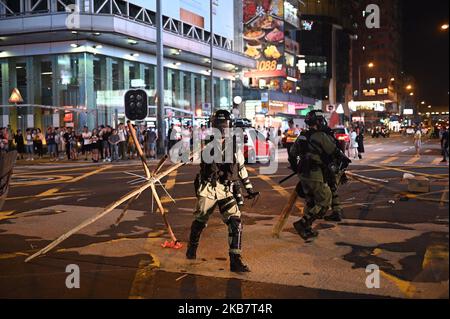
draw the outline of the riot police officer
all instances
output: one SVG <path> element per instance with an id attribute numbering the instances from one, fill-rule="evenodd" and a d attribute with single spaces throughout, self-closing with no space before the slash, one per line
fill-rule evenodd
<path id="1" fill-rule="evenodd" d="M 326 221 L 335 222 L 341 222 L 343 217 L 343 209 L 338 192 L 339 186 L 347 183 L 348 179 L 344 171 L 339 171 L 331 177 L 327 178 L 327 182 L 330 189 L 332 193 L 332 202 L 331 207 L 332 213 L 324 218 Z M 330 136 L 333 140 L 338 148 L 344 152 L 341 147 L 341 143 L 336 138 L 333 130 L 327 126 L 321 129 Z"/>
<path id="2" fill-rule="evenodd" d="M 197 258 L 197 250 L 201 234 L 207 225 L 207 222 L 217 206 L 218 206 L 224 222 L 228 226 L 229 236 L 230 271 L 235 272 L 250 272 L 249 267 L 243 263 L 241 255 L 242 249 L 242 228 L 241 213 L 233 193 L 233 184 L 240 179 L 250 198 L 254 198 L 260 194 L 254 191 L 247 171 L 245 167 L 245 159 L 241 151 L 237 148 L 236 140 L 229 136 L 227 136 L 218 141 L 213 138 L 210 143 L 215 143 L 221 151 L 220 157 L 223 161 L 218 161 L 216 155 L 212 161 L 205 161 L 205 154 L 202 155 L 201 169 L 196 181 L 197 201 L 195 213 L 195 219 L 192 224 L 190 238 L 186 258 L 193 260 Z M 232 127 L 232 122 L 231 115 L 228 111 L 220 110 L 215 113 L 211 119 L 211 126 L 216 129 L 220 130 L 223 136 L 228 133 Z M 233 155 L 231 162 L 226 161 L 224 155 L 231 151 Z"/>
<path id="3" fill-rule="evenodd" d="M 348 167 L 350 161 L 337 146 L 335 142 L 331 136 L 324 131 L 328 125 L 322 113 L 317 111 L 313 111 L 307 114 L 305 122 L 309 126 L 309 130 L 303 132 L 292 148 L 289 157 L 291 166 L 298 174 L 300 178 L 300 183 L 297 188 L 300 197 L 305 198 L 306 204 L 303 218 L 294 224 L 295 229 L 304 240 L 308 240 L 318 236 L 318 232 L 312 229 L 312 225 L 315 220 L 324 218 L 326 214 L 332 205 L 333 195 L 330 185 L 337 185 L 338 181 L 337 176 Z"/>

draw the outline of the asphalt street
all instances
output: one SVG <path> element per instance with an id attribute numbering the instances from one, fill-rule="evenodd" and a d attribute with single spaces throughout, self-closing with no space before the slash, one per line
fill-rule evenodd
<path id="1" fill-rule="evenodd" d="M 303 204 L 300 199 L 279 240 L 271 237 L 272 229 L 297 181 L 293 179 L 281 186 L 277 182 L 289 174 L 284 149 L 279 152 L 280 165 L 275 175 L 262 175 L 260 168 L 265 165 L 250 165 L 249 170 L 256 190 L 262 193 L 261 199 L 253 206 L 249 202 L 243 209 L 244 233 L 244 257 L 253 271 L 245 275 L 232 274 L 228 271 L 227 232 L 218 212 L 213 216 L 202 238 L 197 262 L 187 261 L 184 256 L 195 203 L 193 181 L 199 166 L 189 165 L 169 175 L 163 182 L 176 203 L 159 187 L 159 191 L 176 235 L 185 244 L 181 250 L 165 249 L 160 246 L 169 238 L 160 214 L 152 211 L 150 192 L 146 192 L 131 206 L 130 210 L 118 227 L 112 226 L 123 209 L 118 209 L 71 237 L 46 255 L 25 264 L 24 260 L 62 234 L 76 226 L 136 187 L 132 182 L 137 178 L 126 173 L 144 175 L 138 162 L 111 164 L 20 162 L 16 167 L 8 200 L 0 215 L 0 298 L 268 298 L 448 298 L 448 243 L 449 239 L 448 184 L 448 165 L 442 164 L 438 142 L 426 141 L 421 157 L 416 156 L 411 138 L 396 136 L 388 139 L 368 139 L 364 160 L 355 160 L 351 167 L 352 172 L 369 177 L 388 180 L 389 183 L 366 184 L 354 180 L 341 188 L 340 195 L 345 207 L 345 220 L 339 225 L 322 221 L 315 224 L 320 233 L 318 240 L 306 243 L 295 233 L 292 223 L 301 215 Z M 410 193 L 402 176 L 407 173 L 428 178 L 431 184 L 431 192 L 423 194 Z M 81 271 L 81 289 L 66 289 L 66 265 L 77 264 Z M 366 267 L 372 263 L 380 268 L 381 286 L 377 289 L 368 289 Z"/>

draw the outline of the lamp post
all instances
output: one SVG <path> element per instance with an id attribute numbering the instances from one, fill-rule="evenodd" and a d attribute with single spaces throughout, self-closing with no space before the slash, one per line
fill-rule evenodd
<path id="1" fill-rule="evenodd" d="M 214 4 L 214 0 L 210 0 L 210 68 L 211 74 L 210 72 L 211 86 L 211 113 L 215 113 L 215 99 L 214 80 L 214 29 L 213 20 L 214 10 L 213 8 Z"/>
<path id="2" fill-rule="evenodd" d="M 165 146 L 166 142 L 165 118 L 164 85 L 164 55 L 163 32 L 162 3 L 162 0 L 157 0 L 156 20 L 157 28 L 157 112 L 158 134 L 158 154 L 166 154 L 166 150 Z"/>

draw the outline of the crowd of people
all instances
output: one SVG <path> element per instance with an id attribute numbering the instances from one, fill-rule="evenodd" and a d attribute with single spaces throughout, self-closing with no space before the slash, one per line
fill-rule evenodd
<path id="1" fill-rule="evenodd" d="M 50 127 L 43 133 L 40 128 L 13 131 L 10 125 L 0 129 L 0 151 L 17 150 L 19 159 L 30 161 L 47 157 L 52 161 L 67 160 L 75 161 L 80 160 L 99 162 L 112 162 L 136 159 L 138 155 L 127 125 L 120 123 L 116 130 L 110 126 L 102 125 L 95 129 L 90 130 L 85 126 L 80 133 L 69 127 L 56 128 Z M 200 140 L 204 140 L 208 133 L 207 125 L 202 125 L 196 133 L 191 125 L 177 126 L 172 124 L 168 130 L 167 145 L 168 151 L 179 142 L 183 150 L 190 150 L 193 143 L 193 135 L 197 133 Z M 352 159 L 362 159 L 365 151 L 365 129 L 358 126 L 350 129 L 348 142 L 340 148 Z M 158 134 L 156 129 L 142 125 L 135 127 L 138 140 L 148 159 L 157 159 L 157 148 Z M 277 140 L 280 146 L 286 146 L 289 130 L 283 134 L 281 129 L 264 128 L 258 127 L 257 131 L 269 141 Z M 443 162 L 447 162 L 448 154 L 448 129 L 443 127 L 438 133 L 441 140 L 443 158 Z M 421 154 L 424 136 L 422 129 L 419 127 L 415 129 L 414 144 L 417 156 Z M 293 135 L 300 136 L 301 128 L 293 126 Z"/>
<path id="2" fill-rule="evenodd" d="M 28 129 L 24 132 L 19 129 L 14 133 L 10 126 L 4 128 L 0 128 L 0 151 L 18 150 L 18 159 L 29 161 L 40 159 L 47 155 L 51 161 L 68 160 L 74 161 L 82 159 L 96 163 L 101 161 L 106 162 L 123 161 L 137 158 L 138 155 L 131 135 L 128 128 L 125 124 L 121 123 L 117 129 L 103 125 L 90 131 L 88 127 L 84 127 L 82 132 L 78 133 L 71 127 L 64 127 L 60 128 L 48 127 L 45 133 L 38 129 Z M 158 137 L 155 129 L 144 126 L 135 127 L 138 140 L 148 159 L 156 158 L 156 145 Z"/>

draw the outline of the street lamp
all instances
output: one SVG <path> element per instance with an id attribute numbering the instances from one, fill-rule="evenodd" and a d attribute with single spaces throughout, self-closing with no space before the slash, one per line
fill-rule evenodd
<path id="1" fill-rule="evenodd" d="M 449 29 L 449 25 L 448 24 L 444 24 L 441 26 L 441 30 L 443 31 L 447 31 Z"/>
<path id="2" fill-rule="evenodd" d="M 413 86 L 411 85 L 407 85 L 406 89 L 409 91 L 413 89 Z"/>
<path id="3" fill-rule="evenodd" d="M 362 97 L 362 89 L 361 72 L 361 68 L 364 67 L 364 65 L 360 65 L 358 69 L 359 73 L 359 94 L 360 100 Z M 376 65 L 372 62 L 370 62 L 365 66 L 367 67 L 370 69 L 374 68 L 375 66 Z"/>

